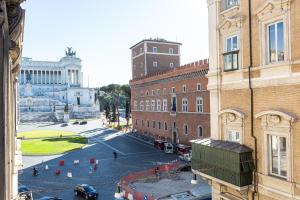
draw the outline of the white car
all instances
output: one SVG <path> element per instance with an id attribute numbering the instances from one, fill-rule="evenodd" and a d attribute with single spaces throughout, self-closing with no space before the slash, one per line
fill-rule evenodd
<path id="1" fill-rule="evenodd" d="M 179 159 L 187 162 L 191 162 L 192 157 L 192 153 L 191 152 L 183 155 L 181 155 L 179 157 Z"/>
<path id="2" fill-rule="evenodd" d="M 169 143 L 165 143 L 164 146 L 164 152 L 168 154 L 170 154 L 174 152 L 174 148 L 173 144 Z"/>

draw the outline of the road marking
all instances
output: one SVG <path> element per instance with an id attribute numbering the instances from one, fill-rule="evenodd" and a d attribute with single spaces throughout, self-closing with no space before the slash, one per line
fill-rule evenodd
<path id="1" fill-rule="evenodd" d="M 100 140 L 98 140 L 98 142 L 106 146 L 119 153 L 120 153 L 120 154 L 125 156 L 126 154 L 122 152 L 108 144 L 107 144 L 104 142 Z"/>
<path id="2" fill-rule="evenodd" d="M 122 136 L 122 137 L 131 139 L 131 140 L 144 145 L 144 146 L 148 146 L 146 147 L 153 149 L 157 149 L 155 148 L 150 144 L 146 142 L 140 140 L 140 139 L 132 137 L 133 136 L 123 135 Z"/>

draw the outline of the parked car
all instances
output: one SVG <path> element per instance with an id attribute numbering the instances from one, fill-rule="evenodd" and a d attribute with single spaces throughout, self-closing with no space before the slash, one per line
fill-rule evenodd
<path id="1" fill-rule="evenodd" d="M 21 183 L 18 187 L 18 193 L 20 198 L 27 200 L 31 200 L 32 198 L 32 193 L 25 185 L 21 185 Z"/>
<path id="2" fill-rule="evenodd" d="M 155 140 L 154 143 L 154 147 L 160 150 L 164 150 L 165 145 L 163 145 L 167 142 L 160 140 Z"/>
<path id="3" fill-rule="evenodd" d="M 165 143 L 164 146 L 164 152 L 168 154 L 174 153 L 174 148 L 173 144 L 169 143 Z"/>
<path id="4" fill-rule="evenodd" d="M 190 152 L 186 154 L 184 154 L 179 156 L 179 159 L 187 162 L 191 162 L 192 157 L 192 153 Z"/>
<path id="5" fill-rule="evenodd" d="M 191 146 L 186 145 L 182 144 L 178 144 L 175 149 L 175 152 L 179 155 L 183 155 L 189 153 L 191 149 Z"/>
<path id="6" fill-rule="evenodd" d="M 80 122 L 76 121 L 71 124 L 75 125 L 80 124 L 78 123 Z"/>
<path id="7" fill-rule="evenodd" d="M 39 199 L 40 200 L 61 200 L 63 199 L 56 197 L 52 197 L 46 196 Z"/>
<path id="8" fill-rule="evenodd" d="M 91 186 L 87 184 L 79 184 L 81 185 L 77 185 L 74 190 L 74 194 L 77 196 L 80 196 L 86 199 L 94 199 L 98 198 L 98 194 L 95 189 Z"/>
<path id="9" fill-rule="evenodd" d="M 87 121 L 82 121 L 78 124 L 83 125 L 87 124 Z"/>
<path id="10" fill-rule="evenodd" d="M 68 126 L 68 123 L 65 123 L 61 124 L 61 127 L 65 127 Z"/>

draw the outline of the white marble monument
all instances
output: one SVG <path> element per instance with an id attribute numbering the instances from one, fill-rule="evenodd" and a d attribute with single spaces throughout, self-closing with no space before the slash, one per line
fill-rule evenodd
<path id="1" fill-rule="evenodd" d="M 64 113 L 65 106 L 68 105 L 68 113 L 70 118 L 93 118 L 99 116 L 99 106 L 95 104 L 95 90 L 90 88 L 84 88 L 82 85 L 82 81 L 81 60 L 76 57 L 76 52 L 73 52 L 70 47 L 66 52 L 66 56 L 62 58 L 58 62 L 42 61 L 36 61 L 29 58 L 22 58 L 21 68 L 19 76 L 19 100 L 20 120 L 25 122 L 29 115 L 33 113 L 47 113 L 52 114 L 58 121 L 62 121 L 65 118 Z"/>

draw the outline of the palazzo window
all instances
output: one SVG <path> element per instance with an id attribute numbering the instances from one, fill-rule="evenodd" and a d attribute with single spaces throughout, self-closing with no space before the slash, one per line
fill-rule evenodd
<path id="1" fill-rule="evenodd" d="M 155 121 L 152 121 L 152 127 L 154 130 L 155 126 Z"/>
<path id="2" fill-rule="evenodd" d="M 196 100 L 196 110 L 198 113 L 203 112 L 203 98 L 201 97 L 197 97 Z"/>
<path id="3" fill-rule="evenodd" d="M 199 125 L 197 128 L 197 131 L 198 137 L 202 138 L 203 136 L 203 130 L 202 126 Z"/>
<path id="4" fill-rule="evenodd" d="M 152 111 L 155 111 L 155 100 L 152 100 L 151 104 L 152 106 Z"/>
<path id="5" fill-rule="evenodd" d="M 185 94 L 186 90 L 186 85 L 183 85 L 182 88 L 182 92 L 184 92 Z"/>
<path id="6" fill-rule="evenodd" d="M 168 130 L 167 125 L 166 121 L 165 123 L 164 121 L 164 130 L 167 131 Z"/>
<path id="7" fill-rule="evenodd" d="M 175 87 L 172 87 L 172 93 L 175 93 Z"/>
<path id="8" fill-rule="evenodd" d="M 134 101 L 134 110 L 138 110 L 137 105 L 137 101 Z"/>
<path id="9" fill-rule="evenodd" d="M 292 181 L 292 173 L 291 168 L 293 161 L 291 154 L 293 148 L 293 144 L 291 144 L 291 130 L 293 130 L 293 123 L 295 120 L 293 116 L 289 114 L 274 110 L 269 110 L 256 114 L 255 117 L 261 119 L 261 131 L 264 139 L 263 140 L 262 152 L 264 152 L 262 155 L 262 160 L 265 164 L 263 169 L 264 174 L 272 176 L 274 178 L 279 178 L 284 179 L 288 181 Z"/>
<path id="10" fill-rule="evenodd" d="M 159 120 L 158 125 L 158 129 L 161 129 L 161 122 Z"/>
<path id="11" fill-rule="evenodd" d="M 149 100 L 146 100 L 146 111 L 149 111 L 150 107 L 149 102 Z"/>
<path id="12" fill-rule="evenodd" d="M 185 98 L 183 98 L 182 101 L 182 112 L 188 112 L 188 100 Z"/>
<path id="13" fill-rule="evenodd" d="M 172 97 L 171 101 L 172 99 L 172 105 L 171 110 L 172 112 L 176 112 L 177 108 L 177 97 L 176 96 Z"/>
<path id="14" fill-rule="evenodd" d="M 157 100 L 157 111 L 161 111 L 161 100 Z"/>
<path id="15" fill-rule="evenodd" d="M 149 129 L 150 125 L 149 121 L 147 121 L 147 122 L 147 126 Z"/>
<path id="16" fill-rule="evenodd" d="M 220 131 L 222 132 L 221 135 L 222 140 L 231 141 L 229 142 L 234 142 L 242 144 L 244 143 L 244 114 L 241 112 L 236 110 L 230 109 L 225 109 L 220 112 L 219 115 L 221 118 L 221 127 Z"/>
<path id="17" fill-rule="evenodd" d="M 236 70 L 239 68 L 238 59 L 239 50 L 238 49 L 238 37 L 236 36 L 230 36 L 232 37 L 227 37 L 225 43 L 225 53 L 223 54 L 224 60 L 224 71 L 229 71 Z"/>
<path id="18" fill-rule="evenodd" d="M 227 130 L 227 139 L 228 141 L 240 143 L 240 132 L 235 130 Z"/>
<path id="19" fill-rule="evenodd" d="M 156 94 L 159 95 L 160 95 L 160 89 L 157 89 Z"/>
<path id="20" fill-rule="evenodd" d="M 163 111 L 166 112 L 167 110 L 167 99 L 163 99 Z"/>
<path id="21" fill-rule="evenodd" d="M 184 134 L 187 135 L 188 133 L 188 126 L 186 124 L 183 126 Z"/>
<path id="22" fill-rule="evenodd" d="M 284 48 L 284 25 L 282 21 L 278 22 L 268 25 L 268 36 L 267 34 L 268 40 L 268 50 L 269 62 L 272 63 L 277 62 L 284 61 L 284 53 L 285 55 Z"/>
<path id="23" fill-rule="evenodd" d="M 197 91 L 201 91 L 202 89 L 201 84 L 199 83 L 197 83 L 197 88 L 196 89 Z"/>
<path id="24" fill-rule="evenodd" d="M 152 51 L 153 49 L 153 53 L 157 53 L 157 47 L 153 47 Z"/>
<path id="25" fill-rule="evenodd" d="M 286 137 L 284 137 L 273 135 L 268 135 L 268 137 L 269 145 L 268 143 L 269 152 L 270 174 L 273 175 L 281 177 L 286 178 L 287 174 L 287 150 Z"/>
<path id="26" fill-rule="evenodd" d="M 144 109 L 144 101 L 141 101 L 140 104 L 140 110 L 143 111 Z"/>

